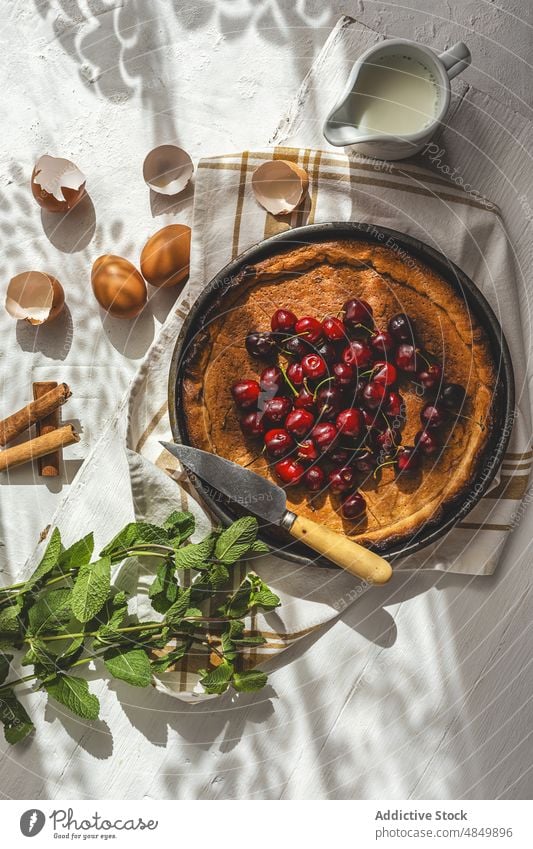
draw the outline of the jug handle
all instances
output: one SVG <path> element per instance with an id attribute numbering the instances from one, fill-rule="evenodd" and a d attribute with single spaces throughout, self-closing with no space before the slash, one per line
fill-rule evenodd
<path id="1" fill-rule="evenodd" d="M 439 55 L 439 59 L 443 64 L 450 80 L 466 69 L 471 62 L 471 53 L 467 46 L 462 42 L 458 42 L 443 53 Z"/>

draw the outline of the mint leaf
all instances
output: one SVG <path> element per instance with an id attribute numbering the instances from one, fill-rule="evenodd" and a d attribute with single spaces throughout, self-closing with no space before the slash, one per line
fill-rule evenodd
<path id="1" fill-rule="evenodd" d="M 92 532 L 76 542 L 67 549 L 63 551 L 59 559 L 59 565 L 62 571 L 67 571 L 78 568 L 90 562 L 94 548 L 94 537 Z"/>
<path id="2" fill-rule="evenodd" d="M 160 674 L 167 671 L 169 668 L 183 658 L 189 649 L 191 644 L 190 642 L 185 642 L 171 651 L 160 657 L 154 658 L 151 661 L 151 668 L 153 673 Z"/>
<path id="3" fill-rule="evenodd" d="M 21 629 L 21 622 L 19 618 L 21 607 L 20 602 L 17 601 L 12 605 L 3 609 L 0 613 L 0 633 L 14 635 L 19 634 Z"/>
<path id="4" fill-rule="evenodd" d="M 103 557 L 96 562 L 83 565 L 80 569 L 72 591 L 72 611 L 80 622 L 87 622 L 95 616 L 102 608 L 110 592 L 110 575 L 111 561 L 109 557 Z"/>
<path id="5" fill-rule="evenodd" d="M 237 691 L 248 692 L 256 691 L 262 689 L 267 682 L 268 678 L 265 673 L 255 669 L 242 672 L 235 672 L 233 677 L 232 684 Z"/>
<path id="6" fill-rule="evenodd" d="M 154 609 L 160 613 L 165 613 L 168 609 L 176 600 L 179 592 L 179 588 L 175 574 L 175 568 L 173 563 L 166 561 L 159 566 L 156 576 L 149 589 L 148 594 Z"/>
<path id="7" fill-rule="evenodd" d="M 72 612 L 70 602 L 71 591 L 65 588 L 54 590 L 50 590 L 37 601 L 28 611 L 28 619 L 29 623 L 28 634 L 36 636 L 44 631 L 55 633 L 71 620 L 72 616 Z"/>
<path id="8" fill-rule="evenodd" d="M 48 650 L 48 645 L 43 641 L 36 638 L 31 640 L 29 648 L 21 661 L 21 666 L 34 666 L 36 675 L 40 677 L 45 677 L 57 671 L 58 667 L 55 657 L 51 656 Z"/>
<path id="9" fill-rule="evenodd" d="M 100 557 L 110 556 L 115 557 L 123 553 L 134 546 L 149 545 L 149 544 L 168 545 L 168 535 L 164 529 L 152 524 L 142 522 L 134 523 L 128 523 L 116 536 L 100 553 Z"/>
<path id="10" fill-rule="evenodd" d="M 94 720 L 98 719 L 99 713 L 99 699 L 89 691 L 88 683 L 83 679 L 76 677 L 62 674 L 51 681 L 44 681 L 44 687 L 49 695 L 76 715 L 88 720 Z"/>
<path id="11" fill-rule="evenodd" d="M 227 565 L 233 564 L 249 551 L 256 539 L 258 527 L 257 520 L 251 516 L 246 516 L 239 519 L 222 532 L 216 543 L 215 552 L 215 557 L 221 562 Z"/>
<path id="12" fill-rule="evenodd" d="M 203 674 L 200 680 L 200 684 L 208 694 L 220 694 L 226 691 L 234 673 L 233 665 L 225 661 L 210 671 L 200 670 L 200 674 Z"/>
<path id="13" fill-rule="evenodd" d="M 35 728 L 25 709 L 16 697 L 14 691 L 11 689 L 0 693 L 0 721 L 4 726 L 4 731 L 5 737 L 8 743 L 13 744 L 19 742 L 27 736 Z"/>
<path id="14" fill-rule="evenodd" d="M 183 542 L 191 536 L 195 529 L 195 519 L 193 514 L 188 511 L 173 511 L 162 525 L 167 532 L 169 539 L 176 545 Z"/>
<path id="15" fill-rule="evenodd" d="M 58 561 L 62 551 L 62 547 L 60 533 L 58 528 L 54 528 L 49 542 L 45 550 L 43 557 L 31 577 L 27 580 L 23 590 L 26 591 L 33 589 L 36 585 L 58 565 Z"/>
<path id="16" fill-rule="evenodd" d="M 9 674 L 11 661 L 13 660 L 13 655 L 2 653 L 0 653 L 0 684 L 3 684 Z"/>
<path id="17" fill-rule="evenodd" d="M 164 621 L 167 625 L 179 625 L 181 622 L 190 604 L 191 588 L 181 589 L 177 601 L 167 610 Z"/>
<path id="18" fill-rule="evenodd" d="M 256 606 L 268 611 L 272 610 L 281 605 L 280 598 L 269 589 L 267 585 L 263 583 L 262 586 L 258 592 L 251 597 L 251 607 Z"/>
<path id="19" fill-rule="evenodd" d="M 179 549 L 175 553 L 175 566 L 179 569 L 194 569 L 204 564 L 204 561 L 211 556 L 215 547 L 215 538 L 211 533 L 208 537 L 196 544 L 191 544 Z"/>
<path id="20" fill-rule="evenodd" d="M 250 548 L 250 552 L 257 553 L 270 553 L 270 547 L 266 544 L 260 540 L 256 539 Z"/>
<path id="21" fill-rule="evenodd" d="M 104 654 L 104 663 L 111 675 L 115 678 L 121 679 L 134 686 L 145 687 L 149 685 L 151 681 L 151 670 L 150 661 L 145 651 L 141 649 L 133 649 L 124 651 L 120 649 L 112 649 Z"/>

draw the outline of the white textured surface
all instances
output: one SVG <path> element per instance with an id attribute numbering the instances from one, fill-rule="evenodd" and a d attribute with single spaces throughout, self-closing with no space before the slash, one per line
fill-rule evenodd
<path id="1" fill-rule="evenodd" d="M 16 271 L 34 267 L 55 272 L 66 287 L 71 319 L 37 336 L 0 317 L 1 408 L 11 411 L 29 391 L 31 380 L 53 377 L 70 381 L 76 394 L 67 411 L 82 421 L 85 431 L 79 457 L 111 412 L 170 304 L 161 297 L 134 327 L 103 323 L 88 286 L 91 259 L 105 251 L 123 253 L 135 261 L 146 235 L 176 215 L 146 191 L 140 173 L 143 156 L 155 144 L 175 139 L 194 156 L 264 144 L 339 13 L 349 12 L 390 34 L 408 35 L 444 48 L 460 37 L 470 44 L 475 60 L 468 79 L 531 116 L 531 70 L 524 62 L 532 43 L 531 6 L 526 0 L 501 3 L 411 0 L 409 4 L 373 2 L 328 3 L 234 0 L 191 2 L 56 0 L 2 1 L 3 45 L 0 69 L 9 112 L 3 120 L 0 164 L 2 249 L 0 267 L 4 282 Z M 495 578 L 397 577 L 383 607 L 378 593 L 367 593 L 318 639 L 307 639 L 282 660 L 266 692 L 190 710 L 153 694 L 97 683 L 103 695 L 105 722 L 84 729 L 75 718 L 60 717 L 37 696 L 39 736 L 28 745 L 8 752 L 1 765 L 0 792 L 13 798 L 272 797 L 529 797 L 531 793 L 530 751 L 531 677 L 529 673 L 531 606 L 527 520 L 511 541 L 504 567 Z M 86 172 L 95 214 L 58 233 L 31 200 L 27 184 L 34 158 L 44 152 L 69 156 Z M 8 571 L 20 568 L 40 528 L 49 521 L 58 496 L 22 470 L 0 487 L 1 535 Z M 106 458 L 102 458 L 102 509 L 111 509 L 114 494 L 106 491 Z M 189 212 L 187 198 L 179 212 L 182 221 Z"/>

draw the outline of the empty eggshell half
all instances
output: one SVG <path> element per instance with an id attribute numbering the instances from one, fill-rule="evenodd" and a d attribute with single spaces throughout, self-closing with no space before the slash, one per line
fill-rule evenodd
<path id="1" fill-rule="evenodd" d="M 272 160 L 264 163 L 255 170 L 252 176 L 252 187 L 257 201 L 269 212 L 274 215 L 282 215 L 290 213 L 301 204 L 307 190 L 309 181 L 306 171 L 299 166 L 291 162 L 283 160 Z"/>
<path id="2" fill-rule="evenodd" d="M 184 190 L 191 178 L 194 170 L 192 160 L 186 151 L 174 145 L 167 144 L 156 147 L 146 156 L 143 165 L 143 174 L 145 182 L 154 192 L 164 195 L 175 195 Z"/>
<path id="3" fill-rule="evenodd" d="M 5 307 L 10 316 L 19 320 L 24 320 L 33 325 L 41 325 L 53 321 L 63 310 L 65 301 L 63 288 L 57 279 L 47 273 L 36 271 L 30 271 L 21 273 L 12 278 L 8 285 L 6 296 Z"/>
<path id="4" fill-rule="evenodd" d="M 148 239 L 141 253 L 140 264 L 141 272 L 146 281 L 154 287 L 169 287 L 183 283 L 187 278 L 189 274 L 191 235 L 191 230 L 188 226 L 179 224 L 171 224 L 158 231 Z"/>
<path id="5" fill-rule="evenodd" d="M 66 159 L 43 155 L 38 159 L 33 170 L 31 181 L 32 194 L 39 205 L 49 212 L 65 212 L 73 208 L 84 194 L 86 178 L 74 163 Z"/>

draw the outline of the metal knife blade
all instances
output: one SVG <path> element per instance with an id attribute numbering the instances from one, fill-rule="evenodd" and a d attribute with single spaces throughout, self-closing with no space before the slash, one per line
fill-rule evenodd
<path id="1" fill-rule="evenodd" d="M 286 495 L 283 489 L 259 475 L 235 463 L 208 452 L 181 444 L 160 442 L 166 449 L 206 483 L 249 511 L 273 524 L 290 526 L 295 519 L 295 515 L 286 509 Z"/>

